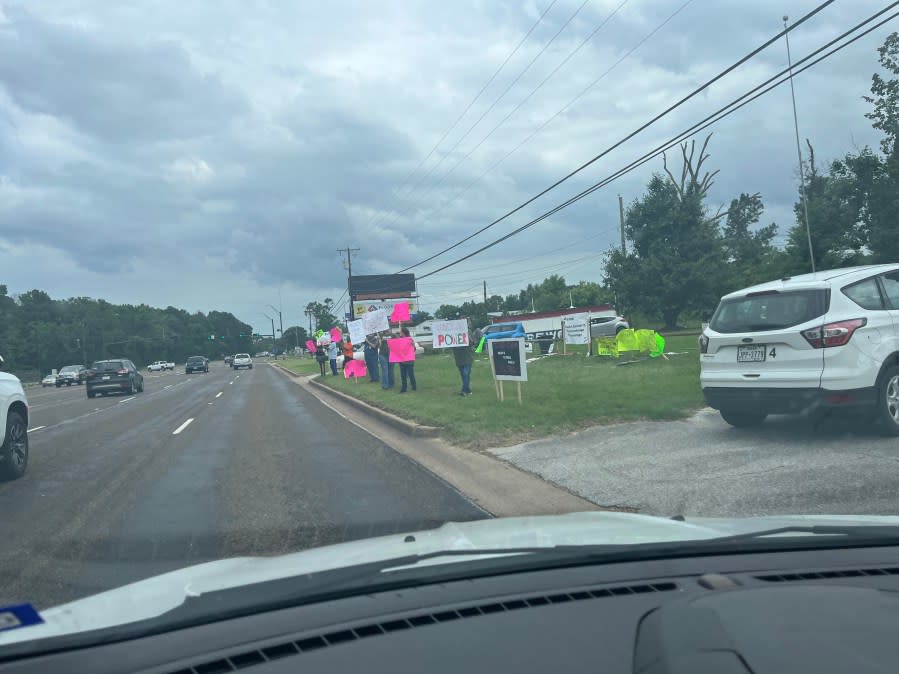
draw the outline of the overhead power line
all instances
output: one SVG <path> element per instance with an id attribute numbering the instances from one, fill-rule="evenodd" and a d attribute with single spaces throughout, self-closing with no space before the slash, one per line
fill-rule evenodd
<path id="1" fill-rule="evenodd" d="M 506 87 L 469 128 L 464 134 L 458 138 L 452 146 L 423 176 L 419 178 L 409 191 L 403 197 L 409 197 L 418 187 L 425 180 L 443 163 L 494 108 L 530 69 L 534 64 L 556 40 L 590 0 L 584 0 L 551 38 Z M 381 217 L 376 224 L 381 222 L 385 216 Z"/>
<path id="2" fill-rule="evenodd" d="M 640 158 L 522 226 L 463 257 L 455 261 L 419 277 L 419 281 L 462 262 L 516 235 L 598 190 L 673 147 L 686 138 L 709 127 L 777 87 L 789 81 L 789 76 L 782 77 L 790 71 L 786 68 L 775 75 L 706 118 Z M 851 39 L 810 61 L 814 57 L 898 5 L 898 0 L 843 33 L 797 62 L 793 66 L 793 77 L 821 62 L 899 16 L 899 12 L 894 13 Z M 797 71 L 796 66 L 809 61 Z"/>
<path id="3" fill-rule="evenodd" d="M 558 0 L 552 0 L 536 21 L 520 40 L 474 97 L 427 154 L 403 180 L 397 189 L 398 190 L 405 186 L 415 173 L 419 171 L 443 142 L 470 110 L 527 40 Z M 375 214 L 369 221 L 369 226 L 377 219 L 379 214 Z"/>
<path id="4" fill-rule="evenodd" d="M 649 120 L 595 156 L 532 197 L 480 229 L 456 243 L 404 269 L 400 273 L 413 269 L 450 251 L 508 218 L 570 179 L 663 118 L 757 55 L 776 42 L 786 34 L 809 20 L 836 0 L 825 0 L 791 26 L 783 30 L 717 74 Z"/>
<path id="5" fill-rule="evenodd" d="M 436 189 L 466 160 L 475 152 L 521 108 L 604 27 L 630 0 L 623 0 L 600 24 L 572 50 L 502 119 L 477 143 L 455 162 L 411 207 L 407 207 L 406 212 L 425 202 L 429 195 Z M 400 215 L 397 211 L 385 225 L 390 224 Z"/>

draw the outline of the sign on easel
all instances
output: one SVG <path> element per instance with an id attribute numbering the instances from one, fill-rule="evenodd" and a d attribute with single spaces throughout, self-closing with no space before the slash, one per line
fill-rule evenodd
<path id="1" fill-rule="evenodd" d="M 503 381 L 517 381 L 517 397 L 520 405 L 522 401 L 521 392 L 521 381 L 527 381 L 527 367 L 525 341 L 522 337 L 517 339 L 496 339 L 487 341 L 491 365 L 496 385 L 497 395 L 500 401 L 504 400 Z"/>

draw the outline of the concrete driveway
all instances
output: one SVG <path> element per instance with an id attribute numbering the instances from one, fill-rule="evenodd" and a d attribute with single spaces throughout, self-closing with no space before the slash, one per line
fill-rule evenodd
<path id="1" fill-rule="evenodd" d="M 567 436 L 491 450 L 494 455 L 603 506 L 623 507 L 653 515 L 736 516 L 787 514 L 899 514 L 899 438 L 885 438 L 863 423 L 847 418 L 828 419 L 815 428 L 807 418 L 770 417 L 761 427 L 735 430 L 722 421 L 717 412 L 706 409 L 685 421 L 628 423 L 592 428 Z"/>

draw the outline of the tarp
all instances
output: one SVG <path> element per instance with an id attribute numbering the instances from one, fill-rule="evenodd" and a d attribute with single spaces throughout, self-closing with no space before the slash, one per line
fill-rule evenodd
<path id="1" fill-rule="evenodd" d="M 388 347 L 390 352 L 389 357 L 389 362 L 393 363 L 415 361 L 415 344 L 411 337 L 400 337 L 391 339 L 387 341 Z"/>

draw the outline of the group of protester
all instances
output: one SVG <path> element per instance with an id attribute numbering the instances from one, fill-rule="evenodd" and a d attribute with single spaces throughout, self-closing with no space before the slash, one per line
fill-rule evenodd
<path id="1" fill-rule="evenodd" d="M 418 391 L 414 368 L 415 362 L 415 343 L 407 327 L 402 327 L 399 336 L 381 332 L 366 336 L 363 351 L 365 364 L 370 383 L 380 383 L 382 388 L 386 390 L 391 389 L 395 386 L 394 365 L 399 364 L 401 383 L 400 393 L 405 393 L 411 384 L 411 391 Z M 321 377 L 327 375 L 326 361 L 329 361 L 332 376 L 338 375 L 337 359 L 340 352 L 343 356 L 343 368 L 354 359 L 354 347 L 347 334 L 339 348 L 337 343 L 332 341 L 329 345 L 318 345 L 315 352 L 316 359 L 319 364 Z M 464 396 L 471 395 L 470 381 L 475 347 L 480 340 L 480 331 L 472 332 L 469 320 L 469 345 L 452 348 L 455 363 L 459 371 L 462 385 L 460 395 Z M 391 360 L 391 350 L 389 342 L 404 340 L 408 342 L 408 348 L 401 350 L 409 355 L 402 361 Z"/>

